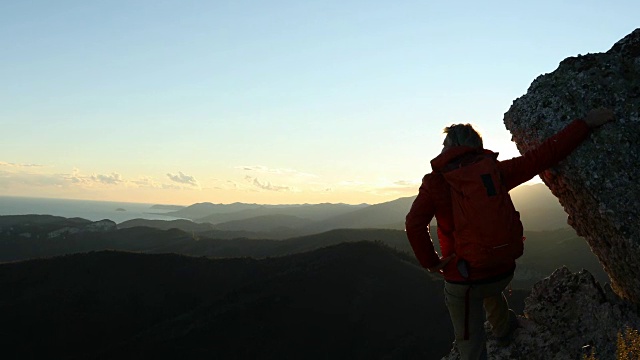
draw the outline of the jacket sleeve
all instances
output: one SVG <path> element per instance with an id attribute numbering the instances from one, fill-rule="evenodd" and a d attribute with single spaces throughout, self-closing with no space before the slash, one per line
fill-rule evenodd
<path id="1" fill-rule="evenodd" d="M 410 210 L 406 218 L 405 227 L 408 239 L 417 259 L 423 268 L 429 268 L 437 265 L 440 261 L 439 257 L 435 251 L 429 231 L 429 224 L 435 214 L 435 208 L 434 204 L 431 200 L 426 187 L 426 181 L 425 180 L 419 190 L 419 194 L 414 201 Z"/>
<path id="2" fill-rule="evenodd" d="M 534 149 L 528 151 L 521 156 L 510 159 L 499 163 L 499 168 L 503 178 L 506 188 L 510 190 L 519 185 L 533 178 L 534 176 L 555 165 L 565 158 L 579 145 L 588 137 L 590 130 L 586 123 L 582 120 L 578 119 L 572 122 L 559 132 L 546 140 Z"/>

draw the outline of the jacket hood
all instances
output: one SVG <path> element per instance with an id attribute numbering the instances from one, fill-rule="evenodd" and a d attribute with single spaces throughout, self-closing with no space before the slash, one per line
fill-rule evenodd
<path id="1" fill-rule="evenodd" d="M 432 171 L 440 171 L 449 163 L 453 160 L 459 157 L 464 155 L 473 153 L 480 154 L 493 154 L 497 157 L 498 153 L 495 153 L 490 150 L 476 148 L 472 147 L 464 146 L 456 146 L 448 149 L 433 159 L 431 161 Z"/>

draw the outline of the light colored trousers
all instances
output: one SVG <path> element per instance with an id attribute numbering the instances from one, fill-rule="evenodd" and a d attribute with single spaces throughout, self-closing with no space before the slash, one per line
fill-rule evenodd
<path id="1" fill-rule="evenodd" d="M 515 317 L 515 313 L 509 309 L 508 303 L 504 295 L 503 291 L 512 280 L 513 274 L 507 278 L 499 281 L 485 284 L 468 285 L 445 283 L 445 299 L 453 325 L 457 347 L 460 353 L 460 360 L 487 360 L 486 337 L 484 325 L 485 321 L 485 315 L 492 327 L 493 334 L 497 337 L 505 336 L 509 330 L 510 322 L 510 317 Z"/>

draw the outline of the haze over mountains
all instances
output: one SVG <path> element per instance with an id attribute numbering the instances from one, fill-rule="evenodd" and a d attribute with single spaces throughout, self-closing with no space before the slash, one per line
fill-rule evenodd
<path id="1" fill-rule="evenodd" d="M 334 204 L 267 206 L 239 203 L 227 205 L 197 204 L 178 210 L 180 215 L 199 217 L 206 212 L 208 217 L 222 215 L 239 219 L 215 224 L 181 219 L 168 221 L 136 219 L 117 224 L 103 222 L 97 227 L 87 220 L 50 217 L 0 217 L 0 261 L 13 261 L 45 256 L 55 256 L 73 253 L 109 249 L 150 253 L 173 253 L 196 256 L 222 257 L 245 257 L 262 258 L 295 254 L 345 242 L 365 241 L 378 241 L 407 254 L 413 254 L 403 230 L 403 219 L 414 198 L 401 198 L 394 201 L 373 205 L 356 205 Z M 521 287 L 528 287 L 561 265 L 588 269 L 601 281 L 608 281 L 606 276 L 583 240 L 565 225 L 566 216 L 553 196 L 541 184 L 528 187 L 529 192 L 513 191 L 513 198 L 521 212 L 525 224 L 538 224 L 544 230 L 536 231 L 525 225 L 527 238 L 525 256 L 521 259 L 515 283 Z M 85 228 L 101 228 L 106 231 L 88 232 Z M 305 214 L 308 218 L 296 217 L 291 213 Z M 544 221 L 557 213 L 555 221 Z M 436 239 L 434 225 L 431 236 Z M 267 215 L 252 216 L 257 213 L 267 213 Z"/>
<path id="2" fill-rule="evenodd" d="M 404 217 L 414 198 L 402 198 L 377 205 L 330 204 L 269 206 L 250 204 L 196 204 L 176 210 L 173 215 L 196 220 L 179 219 L 167 221 L 136 219 L 117 224 L 108 220 L 97 221 L 41 215 L 0 216 L 0 263 L 0 284 L 3 288 L 12 290 L 0 293 L 1 343 L 6 354 L 20 354 L 22 358 L 56 357 L 118 359 L 162 356 L 278 359 L 283 358 L 351 358 L 438 359 L 450 349 L 452 339 L 450 324 L 442 296 L 442 281 L 418 267 L 403 229 Z M 521 312 L 529 287 L 563 264 L 574 270 L 586 267 L 603 283 L 608 279 L 584 241 L 564 225 L 566 217 L 552 195 L 513 192 L 513 197 L 526 223 L 540 225 L 540 231 L 526 231 L 526 249 L 514 278 L 515 295 L 510 300 L 513 308 Z M 545 220 L 554 214 L 559 219 Z"/>
<path id="3" fill-rule="evenodd" d="M 336 204 L 266 205 L 235 203 L 227 204 L 198 203 L 164 215 L 191 220 L 201 226 L 186 222 L 174 222 L 170 225 L 188 231 L 218 230 L 217 236 L 226 238 L 236 236 L 280 239 L 311 234 L 341 228 L 379 228 L 403 230 L 405 217 L 415 197 L 406 197 L 383 203 L 371 205 L 363 204 L 358 205 Z M 520 212 L 525 229 L 533 231 L 551 230 L 568 227 L 566 214 L 556 199 L 542 183 L 534 185 L 518 187 L 511 192 L 514 203 Z M 166 223 L 150 220 L 136 219 L 118 224 L 119 228 L 143 226 L 166 228 Z"/>

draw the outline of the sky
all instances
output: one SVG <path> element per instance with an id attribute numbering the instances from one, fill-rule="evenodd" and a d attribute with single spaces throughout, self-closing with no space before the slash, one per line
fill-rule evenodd
<path id="1" fill-rule="evenodd" d="M 247 202 L 269 204 L 332 203 L 378 203 L 416 194 L 422 176 L 430 171 L 429 161 L 441 151 L 444 127 L 456 123 L 471 123 L 483 134 L 485 147 L 500 152 L 499 160 L 519 155 L 503 122 L 503 115 L 538 75 L 551 72 L 567 57 L 604 51 L 639 26 L 640 1 L 396 1 L 360 0 L 296 1 L 290 0 L 252 1 L 164 1 L 160 0 L 64 1 L 0 0 L 0 195 L 174 204 Z"/>

